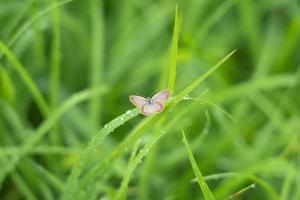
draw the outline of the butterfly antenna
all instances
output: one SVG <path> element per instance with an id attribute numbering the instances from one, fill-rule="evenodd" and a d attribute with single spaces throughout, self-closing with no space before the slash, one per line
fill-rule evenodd
<path id="1" fill-rule="evenodd" d="M 152 96 L 160 91 L 160 90 L 157 89 L 151 93 L 151 97 L 154 97 Z"/>
<path id="2" fill-rule="evenodd" d="M 147 98 L 147 97 L 139 93 L 135 93 L 136 95 L 141 96 L 145 98 Z"/>

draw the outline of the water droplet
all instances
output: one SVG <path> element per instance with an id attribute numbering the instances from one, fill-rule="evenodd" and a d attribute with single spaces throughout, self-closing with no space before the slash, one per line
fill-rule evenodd
<path id="1" fill-rule="evenodd" d="M 127 110 L 126 113 L 127 114 L 131 114 L 132 113 L 131 110 Z"/>
<path id="2" fill-rule="evenodd" d="M 187 95 L 188 96 L 185 96 L 181 99 L 186 100 L 190 100 L 191 98 L 191 97 Z"/>

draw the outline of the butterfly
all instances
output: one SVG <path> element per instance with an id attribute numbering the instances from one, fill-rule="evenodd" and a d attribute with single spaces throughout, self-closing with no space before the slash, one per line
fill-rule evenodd
<path id="1" fill-rule="evenodd" d="M 168 90 L 164 90 L 157 93 L 152 97 L 147 97 L 147 98 L 140 96 L 134 95 L 130 95 L 129 98 L 130 102 L 134 105 L 139 108 L 141 113 L 146 116 L 161 112 L 164 108 L 164 105 L 165 103 L 168 99 L 170 95 L 170 93 Z"/>

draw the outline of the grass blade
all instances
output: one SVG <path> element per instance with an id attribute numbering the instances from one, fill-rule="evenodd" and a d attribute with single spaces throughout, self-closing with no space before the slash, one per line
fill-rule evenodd
<path id="1" fill-rule="evenodd" d="M 7 174 L 14 170 L 14 169 L 20 158 L 30 152 L 33 147 L 34 149 L 34 145 L 38 143 L 44 135 L 45 136 L 48 132 L 57 122 L 67 111 L 77 104 L 90 98 L 94 95 L 98 95 L 104 91 L 102 90 L 95 91 L 88 90 L 84 90 L 86 91 L 79 92 L 73 95 L 62 104 L 53 114 L 48 117 L 31 137 L 27 139 L 21 148 L 22 148 L 22 154 L 21 154 L 7 162 L 5 170 L 0 171 L 0 186 L 5 176 L 6 178 Z"/>
<path id="2" fill-rule="evenodd" d="M 183 143 L 185 144 L 186 150 L 190 161 L 198 183 L 206 200 L 213 200 L 215 199 L 206 182 L 200 170 L 197 165 L 196 161 L 194 157 L 190 146 L 183 130 L 182 131 Z"/>
<path id="3" fill-rule="evenodd" d="M 35 15 L 29 20 L 26 22 L 24 24 L 21 28 L 17 31 L 16 32 L 9 41 L 8 43 L 8 47 L 14 46 L 13 45 L 22 35 L 25 31 L 29 29 L 29 28 L 32 24 L 43 16 L 47 14 L 52 11 L 52 10 L 62 6 L 75 0 L 66 0 L 64 1 L 59 2 L 56 4 L 54 4 L 46 8 Z M 0 60 L 2 57 L 3 56 L 0 56 Z"/>
<path id="4" fill-rule="evenodd" d="M 255 183 L 254 183 L 250 185 L 244 188 L 243 188 L 237 192 L 236 192 L 228 197 L 226 200 L 230 200 L 236 198 L 237 196 L 250 189 L 255 188 Z"/>
<path id="5" fill-rule="evenodd" d="M 10 61 L 12 65 L 18 74 L 21 78 L 28 90 L 37 104 L 38 107 L 43 115 L 45 116 L 49 115 L 50 111 L 48 106 L 44 98 L 36 85 L 28 73 L 25 69 L 25 68 L 9 48 L 0 40 L 0 51 L 4 53 L 9 61 Z"/>
<path id="6" fill-rule="evenodd" d="M 171 106 L 174 106 L 186 96 L 191 92 L 203 81 L 210 75 L 220 67 L 227 59 L 234 54 L 236 50 L 234 50 L 222 59 L 217 63 L 210 68 L 203 74 L 200 76 L 195 80 L 187 87 L 176 96 L 175 95 L 174 99 L 170 102 Z"/>
<path id="7" fill-rule="evenodd" d="M 133 148 L 128 164 L 128 167 L 126 171 L 123 179 L 121 183 L 121 185 L 119 189 L 115 199 L 118 200 L 122 200 L 126 199 L 127 194 L 128 186 L 132 172 L 133 172 L 133 168 L 135 159 L 139 145 L 139 141 L 137 141 L 137 142 Z"/>
<path id="8" fill-rule="evenodd" d="M 237 178 L 248 179 L 255 182 L 256 184 L 261 186 L 266 193 L 267 194 L 269 195 L 270 199 L 274 199 L 279 200 L 281 199 L 277 193 L 276 195 L 276 193 L 270 184 L 264 180 L 254 175 L 246 173 L 238 172 L 226 172 L 224 173 L 219 173 L 206 176 L 205 175 L 205 180 L 209 181 L 210 180 L 214 180 L 228 178 Z M 193 179 L 193 181 L 196 181 L 196 179 Z"/>
<path id="9" fill-rule="evenodd" d="M 90 0 L 90 19 L 92 28 L 91 32 L 90 47 L 91 45 L 90 61 L 90 88 L 92 89 L 101 86 L 102 84 L 103 73 L 104 53 L 105 40 L 104 35 L 104 28 L 103 0 Z M 91 120 L 91 125 L 95 127 L 101 127 L 101 121 L 100 117 L 101 113 L 101 99 L 95 95 L 90 101 L 89 109 Z"/>
<path id="10" fill-rule="evenodd" d="M 176 4 L 175 13 L 175 20 L 174 24 L 173 37 L 171 47 L 171 60 L 169 68 L 169 77 L 168 86 L 171 96 L 173 95 L 174 91 L 176 76 L 176 70 L 177 58 L 178 46 L 179 28 L 179 18 L 178 11 L 178 7 Z"/>
<path id="11" fill-rule="evenodd" d="M 74 166 L 70 175 L 69 176 L 67 185 L 63 194 L 62 199 L 73 199 L 77 191 L 77 180 L 80 175 L 80 174 L 84 169 L 86 161 L 88 161 L 90 157 L 96 150 L 98 146 L 104 139 L 107 136 L 111 133 L 117 128 L 125 123 L 131 119 L 137 116 L 140 112 L 138 108 L 134 108 L 136 109 L 129 110 L 125 113 L 117 117 L 108 123 L 94 135 L 85 149 L 78 163 Z"/>

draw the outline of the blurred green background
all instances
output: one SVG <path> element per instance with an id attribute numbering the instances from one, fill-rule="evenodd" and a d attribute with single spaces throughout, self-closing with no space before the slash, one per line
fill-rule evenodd
<path id="1" fill-rule="evenodd" d="M 300 199 L 300 162 L 299 158 L 300 144 L 300 96 L 299 92 L 300 64 L 300 2 L 296 0 L 162 0 L 80 0 L 0 0 L 0 199 L 166 199 L 204 199 L 202 191 L 194 180 L 195 176 L 182 140 L 181 130 L 185 132 L 197 163 L 215 199 L 288 199 L 295 200 Z M 230 58 L 178 104 L 162 113 L 151 117 L 137 116 L 137 109 L 129 111 L 133 107 L 128 100 L 128 95 L 139 94 L 147 96 L 167 87 L 168 69 L 175 57 L 170 57 L 176 2 L 179 10 L 179 32 L 175 96 L 231 51 L 238 49 Z M 246 188 L 255 182 L 255 188 Z M 91 140 L 95 134 L 99 139 Z M 113 123 L 103 126 L 114 119 Z"/>

